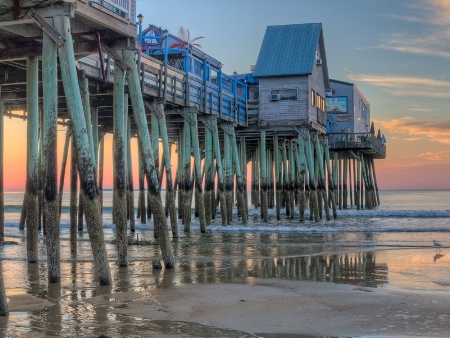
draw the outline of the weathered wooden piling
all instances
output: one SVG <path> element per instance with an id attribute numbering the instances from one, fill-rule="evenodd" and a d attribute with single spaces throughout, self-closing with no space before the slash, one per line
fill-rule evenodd
<path id="1" fill-rule="evenodd" d="M 208 122 L 209 121 L 204 121 L 205 129 L 205 158 L 204 162 L 205 182 L 205 196 L 204 200 L 206 225 L 211 225 L 212 215 L 212 205 L 214 205 L 214 187 L 213 164 L 213 137 L 211 127 Z"/>
<path id="2" fill-rule="evenodd" d="M 137 217 L 140 218 L 141 224 L 146 224 L 147 219 L 146 204 L 145 178 L 144 173 L 144 167 L 142 159 L 142 153 L 140 144 L 138 142 L 138 153 L 139 175 L 139 189 L 138 208 L 138 212 Z"/>
<path id="3" fill-rule="evenodd" d="M 202 233 L 206 233 L 206 221 L 205 214 L 204 197 L 202 183 L 201 161 L 199 139 L 198 130 L 197 111 L 192 109 L 186 113 L 191 121 L 190 125 L 191 131 L 191 141 L 193 153 L 194 160 L 195 176 L 195 199 L 198 206 L 200 229 Z"/>
<path id="4" fill-rule="evenodd" d="M 57 99 L 58 95 L 57 84 L 57 44 L 44 32 L 43 38 L 42 73 L 43 91 L 43 120 L 42 127 L 43 133 L 42 144 L 43 146 L 42 151 L 44 158 L 43 174 L 44 182 L 44 217 L 45 221 L 47 254 L 48 278 L 48 283 L 56 283 L 61 280 L 60 257 L 59 201 L 58 197 L 57 176 L 57 156 L 56 152 L 57 148 Z"/>
<path id="5" fill-rule="evenodd" d="M 279 220 L 281 219 L 281 189 L 282 191 L 281 179 L 280 162 L 279 144 L 278 136 L 276 134 L 273 138 L 274 160 L 274 164 L 275 186 L 275 199 L 276 215 L 276 219 Z"/>
<path id="6" fill-rule="evenodd" d="M 1 269 L 0 270 L 0 316 L 8 316 L 9 313 L 7 300 L 5 290 L 3 273 Z"/>
<path id="7" fill-rule="evenodd" d="M 103 185 L 104 165 L 104 149 L 105 137 L 104 139 L 105 134 L 104 133 L 100 136 L 99 153 L 99 161 L 98 165 L 99 169 L 98 184 L 99 198 L 100 202 L 100 206 L 101 212 L 103 209 Z"/>
<path id="8" fill-rule="evenodd" d="M 165 116 L 164 107 L 163 103 L 154 101 L 155 105 L 154 106 L 159 126 L 159 135 L 160 133 L 163 149 L 163 163 L 166 175 L 166 201 L 169 213 L 171 225 L 172 235 L 176 239 L 178 236 L 178 226 L 176 213 L 175 200 L 175 193 L 173 184 L 172 180 L 171 157 L 171 148 L 169 144 L 169 141 Z"/>
<path id="9" fill-rule="evenodd" d="M 130 231 L 135 232 L 135 223 L 134 208 L 135 210 L 134 201 L 134 197 L 133 174 L 132 160 L 131 145 L 131 137 L 132 139 L 131 130 L 131 117 L 128 116 L 128 95 L 126 95 L 126 101 L 125 99 L 126 104 L 125 121 L 127 128 L 126 148 L 127 168 L 127 193 L 128 215 L 129 223 L 130 227 Z"/>
<path id="10" fill-rule="evenodd" d="M 72 254 L 76 254 L 77 250 L 77 220 L 78 210 L 77 206 L 78 196 L 78 172 L 76 156 L 76 150 L 75 141 L 72 137 L 71 146 L 71 154 L 70 177 L 70 226 L 70 250 Z"/>
<path id="11" fill-rule="evenodd" d="M 296 172 L 296 168 L 294 154 L 294 140 L 295 139 L 291 138 L 289 140 L 289 144 L 288 148 L 289 152 L 289 184 L 288 188 L 289 200 L 289 215 L 287 215 L 290 219 L 294 219 L 295 209 L 295 190 Z"/>
<path id="12" fill-rule="evenodd" d="M 262 185 L 261 194 L 261 215 L 264 222 L 268 222 L 268 199 L 267 201 L 268 184 L 266 155 L 266 135 L 265 130 L 261 131 L 260 154 L 261 164 L 260 162 L 260 167 L 261 187 Z"/>
<path id="13" fill-rule="evenodd" d="M 318 135 L 314 135 L 314 144 L 318 160 L 319 170 L 319 194 L 321 194 L 322 201 L 326 203 L 321 203 L 322 206 L 324 206 L 325 213 L 327 221 L 328 220 L 330 220 L 330 215 L 327 201 L 326 180 L 324 164 L 324 156 Z"/>
<path id="14" fill-rule="evenodd" d="M 237 188 L 237 200 L 239 213 L 241 217 L 243 225 L 247 223 L 247 211 L 245 205 L 244 190 L 244 186 L 243 175 L 241 169 L 241 163 L 239 154 L 238 149 L 234 127 L 230 125 L 228 129 L 230 133 L 229 137 L 230 136 L 234 167 L 235 167 Z"/>
<path id="15" fill-rule="evenodd" d="M 27 60 L 27 179 L 26 198 L 27 246 L 27 259 L 29 263 L 36 263 L 38 260 L 38 235 L 39 217 L 38 194 L 37 188 L 38 180 L 38 130 L 39 118 L 38 79 L 38 59 L 30 56 Z"/>
<path id="16" fill-rule="evenodd" d="M 306 132 L 307 138 L 305 141 L 305 152 L 309 170 L 309 175 L 310 181 L 309 179 L 310 195 L 310 203 L 311 215 L 313 215 L 316 222 L 318 222 L 320 217 L 319 218 L 319 213 L 317 195 L 317 184 L 315 170 L 314 157 L 312 148 L 311 143 L 309 131 Z"/>
<path id="17" fill-rule="evenodd" d="M 154 217 L 154 226 L 158 228 L 158 239 L 163 260 L 166 268 L 173 268 L 175 264 L 172 247 L 170 241 L 167 224 L 160 195 L 160 187 L 156 171 L 155 170 L 150 139 L 143 101 L 138 72 L 135 66 L 135 55 L 133 50 L 124 50 L 123 55 L 126 62 L 132 66 L 128 78 L 128 87 L 133 109 L 134 118 L 136 123 L 138 136 L 138 142 L 141 144 L 142 158 L 147 181 L 150 200 Z"/>
<path id="18" fill-rule="evenodd" d="M 224 140 L 223 145 L 224 143 L 224 161 L 225 183 L 225 195 L 227 215 L 227 224 L 231 224 L 232 220 L 233 202 L 233 174 L 232 155 L 230 135 L 227 129 L 224 129 L 224 135 L 223 133 Z"/>
<path id="19" fill-rule="evenodd" d="M 214 155 L 216 162 L 216 168 L 218 179 L 218 192 L 219 196 L 221 213 L 222 225 L 227 225 L 232 220 L 228 220 L 227 206 L 225 194 L 224 176 L 220 149 L 220 145 L 218 129 L 217 118 L 216 116 L 208 116 L 207 118 L 209 122 L 213 129 L 213 141 Z"/>
<path id="20" fill-rule="evenodd" d="M 348 160 L 347 156 L 344 155 L 343 160 L 342 158 L 343 164 L 343 209 L 347 209 L 348 207 L 347 202 L 348 204 L 348 185 L 347 187 L 348 181 Z"/>
<path id="21" fill-rule="evenodd" d="M 119 266 L 128 266 L 128 261 L 127 248 L 128 244 L 127 233 L 127 197 L 126 174 L 126 156 L 125 149 L 126 145 L 125 128 L 125 96 L 124 92 L 125 86 L 125 72 L 116 61 L 114 68 L 114 85 L 113 98 L 114 102 L 113 111 L 113 146 L 114 148 L 113 153 L 114 159 L 113 163 L 114 167 L 114 213 L 115 217 L 114 221 L 116 226 L 116 234 L 118 257 L 118 262 Z"/>
<path id="22" fill-rule="evenodd" d="M 181 194 L 182 198 L 182 217 L 184 228 L 184 232 L 190 232 L 191 214 L 191 188 L 192 184 L 191 179 L 191 129 L 188 121 L 186 119 L 183 126 L 182 145 L 183 153 L 182 166 Z"/>
<path id="23" fill-rule="evenodd" d="M 333 214 L 333 218 L 335 219 L 337 218 L 336 201 L 336 186 L 334 176 L 334 168 L 332 169 L 331 161 L 328 144 L 328 138 L 324 136 L 324 144 L 325 162 L 327 167 L 328 177 L 328 188 L 329 200 L 331 201 L 331 205 Z"/>
<path id="24" fill-rule="evenodd" d="M 151 124 L 151 137 L 152 151 L 154 162 L 155 171 L 157 175 L 158 179 L 161 185 L 161 183 L 159 153 L 159 124 L 158 119 L 156 115 L 157 113 L 156 109 L 151 109 L 151 114 L 150 118 Z M 154 236 L 156 239 L 158 235 L 156 227 L 154 227 Z"/>
<path id="25" fill-rule="evenodd" d="M 59 33 L 64 37 L 66 41 L 63 45 L 58 47 L 58 52 L 64 89 L 67 103 L 73 126 L 74 133 L 73 137 L 75 140 L 78 166 L 81 176 L 81 189 L 86 201 L 84 207 L 91 246 L 94 258 L 94 262 L 99 280 L 101 285 L 108 285 L 112 282 L 104 238 L 103 231 L 97 185 L 95 179 L 94 167 L 91 156 L 89 140 L 86 129 L 86 122 L 83 114 L 79 114 L 83 109 L 82 101 L 78 84 L 70 25 L 70 21 L 69 17 L 54 17 L 55 26 Z"/>

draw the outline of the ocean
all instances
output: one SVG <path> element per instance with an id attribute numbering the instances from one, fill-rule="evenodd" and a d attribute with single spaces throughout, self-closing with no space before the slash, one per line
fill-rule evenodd
<path id="1" fill-rule="evenodd" d="M 450 292 L 450 190 L 417 190 L 413 191 L 380 191 L 381 205 L 372 210 L 358 210 L 354 207 L 339 211 L 337 220 L 314 222 L 307 220 L 301 224 L 297 218 L 276 220 L 274 210 L 270 211 L 269 222 L 263 223 L 259 216 L 259 210 L 250 209 L 248 224 L 243 225 L 238 219 L 235 211 L 232 225 L 223 227 L 217 217 L 204 235 L 200 233 L 198 220 L 193 218 L 190 234 L 183 233 L 183 227 L 179 219 L 180 238 L 172 240 L 176 261 L 175 270 L 154 270 L 151 262 L 159 259 L 159 246 L 155 244 L 143 246 L 129 246 L 129 267 L 118 268 L 116 249 L 112 242 L 114 238 L 114 226 L 111 219 L 112 192 L 106 190 L 104 200 L 104 229 L 113 282 L 108 292 L 137 291 L 174 287 L 185 284 L 220 283 L 250 283 L 254 278 L 322 281 L 328 283 L 350 284 L 358 287 L 416 291 L 424 293 Z M 30 265 L 26 263 L 26 232 L 18 229 L 23 193 L 5 193 L 5 240 L 17 241 L 19 245 L 7 245 L 0 247 L 1 265 L 7 296 L 31 296 L 43 300 L 53 298 L 59 299 L 59 311 L 64 313 L 64 324 L 52 329 L 45 329 L 42 316 L 51 316 L 51 311 L 44 313 L 31 308 L 27 311 L 12 309 L 7 333 L 28 333 L 33 325 L 45 334 L 67 331 L 67 335 L 84 330 L 79 317 L 81 312 L 84 321 L 96 323 L 95 314 L 87 305 L 80 305 L 82 300 L 101 293 L 97 284 L 87 232 L 79 233 L 77 254 L 74 258 L 69 251 L 69 236 L 68 193 L 64 194 L 61 224 L 61 258 L 62 280 L 54 297 L 54 287 L 47 286 L 46 251 L 43 236 L 40 240 L 40 263 Z M 136 219 L 136 235 L 141 240 L 153 240 L 153 221 L 142 224 Z M 438 241 L 443 247 L 434 248 L 433 240 Z M 122 325 L 122 321 L 115 318 L 115 324 Z M 126 319 L 126 324 L 134 320 Z M 95 331 L 84 331 L 89 334 Z"/>

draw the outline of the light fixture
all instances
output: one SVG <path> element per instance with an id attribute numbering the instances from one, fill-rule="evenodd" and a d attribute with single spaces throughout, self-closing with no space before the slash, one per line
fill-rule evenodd
<path id="1" fill-rule="evenodd" d="M 141 14 L 140 13 L 137 17 L 139 23 L 142 23 L 144 18 L 145 17 Z"/>

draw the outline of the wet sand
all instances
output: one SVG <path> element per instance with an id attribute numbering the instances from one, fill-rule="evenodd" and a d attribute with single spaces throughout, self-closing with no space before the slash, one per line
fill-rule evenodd
<path id="1" fill-rule="evenodd" d="M 108 237 L 108 252 L 112 253 L 109 260 L 113 277 L 113 286 L 98 286 L 87 237 L 79 237 L 78 257 L 71 257 L 66 240 L 62 246 L 62 280 L 60 285 L 48 284 L 45 257 L 45 246 L 41 246 L 41 263 L 28 265 L 25 260 L 26 242 L 2 247 L 3 258 L 0 265 L 3 273 L 10 310 L 10 317 L 0 318 L 0 337 L 97 337 L 101 335 L 112 337 L 231 337 L 368 336 L 411 336 L 448 337 L 450 332 L 450 288 L 448 268 L 450 262 L 448 234 L 438 234 L 445 246 L 440 252 L 429 244 L 436 234 L 389 234 L 299 234 L 237 233 L 220 232 L 214 233 L 186 235 L 173 242 L 177 258 L 176 269 L 153 269 L 151 262 L 159 257 L 158 245 L 129 246 L 130 266 L 119 269 L 111 233 Z M 140 231 L 140 238 L 151 238 L 150 231 Z"/>
<path id="2" fill-rule="evenodd" d="M 63 336 L 76 336 L 80 333 L 103 334 L 114 337 L 132 334 L 139 336 L 219 336 L 238 337 L 267 336 L 271 334 L 278 336 L 293 334 L 315 336 L 422 336 L 447 337 L 450 332 L 450 294 L 441 292 L 420 293 L 413 291 L 397 291 L 309 281 L 299 281 L 251 278 L 247 284 L 186 284 L 178 286 L 151 289 L 144 291 L 111 292 L 105 287 L 97 296 L 85 298 L 81 301 L 86 309 L 93 308 L 96 313 L 97 323 L 85 322 L 87 327 L 83 327 L 83 318 L 79 324 L 82 328 L 75 332 L 71 330 L 58 332 Z M 11 312 L 44 310 L 57 306 L 50 301 L 39 300 L 32 296 L 9 296 Z M 22 332 L 19 336 L 45 336 L 50 333 L 37 330 L 33 332 Z M 49 327 L 57 335 L 58 328 L 49 323 Z M 67 306 L 80 306 L 80 300 Z M 120 326 L 126 325 L 128 329 L 124 330 Z M 121 324 L 116 322 L 120 318 Z"/>

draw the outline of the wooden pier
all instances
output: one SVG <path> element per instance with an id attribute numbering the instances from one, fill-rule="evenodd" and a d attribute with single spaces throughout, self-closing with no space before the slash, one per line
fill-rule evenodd
<path id="1" fill-rule="evenodd" d="M 366 207 L 375 207 L 376 178 L 373 158 L 385 158 L 385 147 L 373 132 L 327 133 L 326 90 L 330 87 L 321 25 L 281 28 L 302 34 L 316 42 L 309 56 L 312 67 L 308 70 L 290 68 L 291 74 L 271 73 L 264 52 L 275 40 L 276 30 L 268 30 L 268 45 L 264 42 L 255 72 L 257 79 L 253 82 L 244 77 L 223 75 L 221 63 L 193 46 L 170 47 L 178 38 L 153 26 L 143 32 L 135 21 L 135 0 L 59 1 L 16 0 L 0 5 L 0 118 L 7 116 L 27 119 L 28 145 L 26 194 L 21 228 L 27 227 L 27 259 L 30 264 L 38 262 L 38 236 L 41 222 L 40 205 L 43 211 L 43 228 L 47 244 L 48 279 L 51 283 L 60 281 L 59 228 L 62 189 L 69 146 L 71 153 L 70 178 L 71 193 L 70 218 L 71 253 L 76 254 L 77 232 L 83 229 L 83 216 L 86 222 L 100 285 L 112 284 L 103 235 L 102 205 L 104 134 L 114 134 L 114 202 L 113 219 L 117 233 L 118 266 L 128 266 L 127 233 L 135 230 L 132 166 L 139 166 L 139 200 L 137 211 L 142 224 L 151 216 L 165 267 L 170 268 L 175 265 L 168 225 L 174 238 L 179 236 L 178 219 L 182 220 L 185 233 L 190 231 L 194 186 L 196 211 L 202 233 L 212 223 L 219 205 L 221 224 L 227 225 L 237 221 L 246 223 L 250 203 L 261 210 L 261 219 L 269 221 L 268 209 L 275 208 L 277 219 L 299 215 L 299 221 L 305 221 L 305 210 L 309 208 L 311 220 L 337 218 L 336 208 L 347 199 L 345 170 L 353 164 L 353 177 L 358 176 L 358 193 L 366 192 Z M 56 168 L 56 124 L 67 126 L 62 169 L 58 179 Z M 132 164 L 130 140 L 137 136 L 139 164 Z M 166 201 L 160 200 L 163 181 L 166 189 Z M 252 186 L 251 201 L 247 201 L 247 185 Z M 39 201 L 39 185 L 42 181 L 43 201 Z M 237 199 L 238 217 L 232 214 Z M 80 182 L 80 194 L 77 198 L 77 176 Z M 177 159 L 172 159 L 173 147 L 177 149 Z M 363 207 L 358 196 L 357 208 Z"/>

